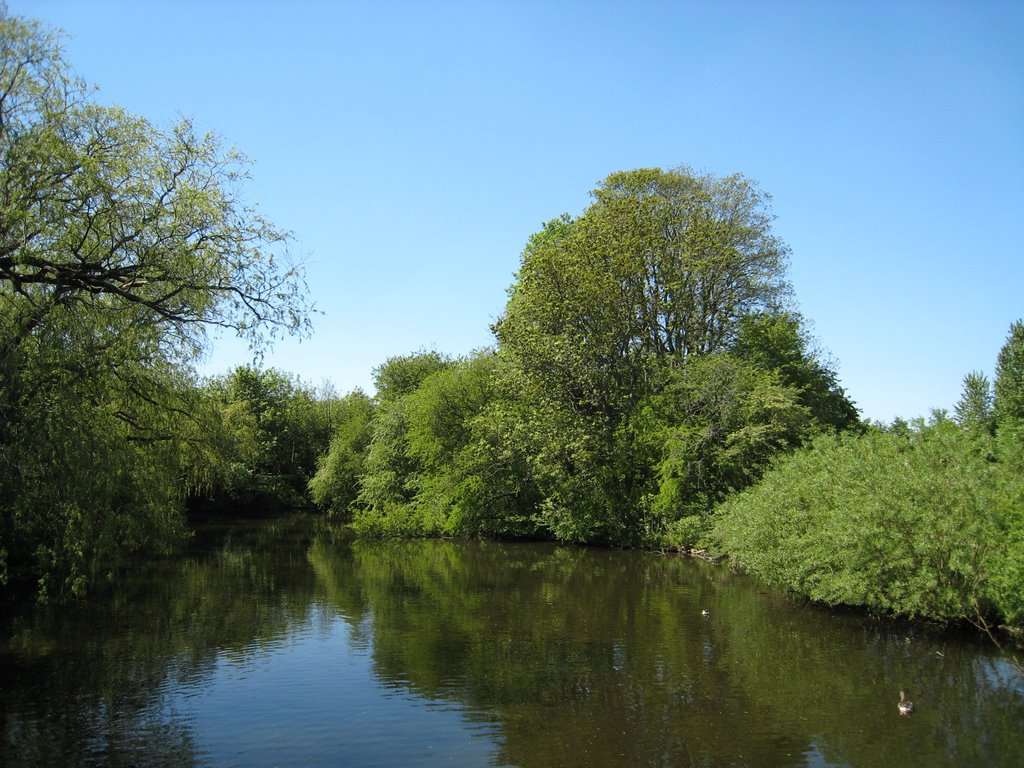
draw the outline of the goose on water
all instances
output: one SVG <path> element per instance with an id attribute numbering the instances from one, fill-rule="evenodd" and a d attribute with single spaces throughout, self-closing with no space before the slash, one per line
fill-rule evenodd
<path id="1" fill-rule="evenodd" d="M 898 706 L 899 715 L 908 716 L 914 711 L 914 704 L 906 698 L 905 692 L 901 690 L 900 693 L 900 698 Z"/>

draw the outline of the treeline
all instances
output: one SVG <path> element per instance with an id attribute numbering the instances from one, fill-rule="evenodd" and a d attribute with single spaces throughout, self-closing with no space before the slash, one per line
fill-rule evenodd
<path id="1" fill-rule="evenodd" d="M 791 310 L 787 247 L 772 232 L 768 196 L 743 176 L 716 177 L 678 170 L 645 169 L 613 174 L 603 181 L 583 215 L 554 219 L 528 241 L 505 311 L 494 327 L 495 347 L 454 359 L 431 351 L 390 359 L 376 370 L 376 398 L 353 395 L 346 400 L 329 450 L 311 484 L 314 499 L 366 535 L 494 535 L 634 546 L 692 546 L 705 531 L 711 511 L 726 497 L 758 480 L 775 454 L 800 446 L 816 435 L 860 427 L 857 412 L 814 347 L 799 315 Z"/>
<path id="2" fill-rule="evenodd" d="M 812 355 L 793 315 L 758 312 L 742 316 L 735 335 L 722 351 L 699 355 L 638 380 L 653 388 L 635 397 L 635 411 L 590 410 L 551 380 L 524 393 L 529 374 L 503 345 L 459 359 L 428 352 L 393 358 L 376 370 L 377 398 L 354 392 L 338 406 L 334 438 L 310 485 L 314 500 L 365 535 L 495 535 L 687 549 L 698 545 L 784 590 L 824 603 L 862 606 L 876 611 L 943 620 L 966 620 L 989 632 L 995 625 L 1024 623 L 1024 323 L 1015 323 L 997 361 L 995 383 L 976 371 L 968 375 L 953 417 L 936 410 L 928 421 L 862 424 L 827 369 Z M 579 383 L 555 362 L 545 371 L 578 388 Z"/>
<path id="3" fill-rule="evenodd" d="M 945 620 L 969 620 L 982 628 L 1024 621 L 1024 328 L 1015 323 L 999 358 L 994 386 L 980 373 L 969 374 L 954 419 L 938 411 L 929 422 L 864 425 L 789 304 L 785 246 L 771 233 L 767 197 L 742 176 L 719 178 L 678 170 L 649 169 L 613 174 L 593 193 L 594 203 L 579 217 L 554 219 L 529 240 L 504 313 L 494 327 L 496 347 L 453 359 L 430 351 L 387 360 L 376 372 L 377 397 L 352 396 L 311 486 L 314 499 L 364 535 L 477 535 L 527 537 L 617 545 L 707 549 L 791 592 L 817 601 Z"/>

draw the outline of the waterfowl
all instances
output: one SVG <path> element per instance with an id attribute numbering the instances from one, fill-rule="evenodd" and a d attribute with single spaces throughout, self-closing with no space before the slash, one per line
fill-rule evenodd
<path id="1" fill-rule="evenodd" d="M 899 715 L 908 716 L 914 711 L 914 704 L 906 698 L 905 692 L 901 690 L 900 693 L 900 700 L 898 704 Z"/>

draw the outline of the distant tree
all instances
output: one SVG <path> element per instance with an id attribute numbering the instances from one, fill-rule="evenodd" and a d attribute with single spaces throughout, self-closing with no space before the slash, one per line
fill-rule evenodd
<path id="1" fill-rule="evenodd" d="M 452 363 L 450 358 L 435 351 L 421 351 L 410 354 L 395 356 L 388 359 L 374 370 L 374 381 L 378 401 L 396 400 L 415 391 L 426 378 L 435 372 L 449 367 Z"/>
<path id="2" fill-rule="evenodd" d="M 374 534 L 447 534 L 501 530 L 501 524 L 492 525 L 497 510 L 490 505 L 503 494 L 490 455 L 482 448 L 480 431 L 491 421 L 484 413 L 495 397 L 494 370 L 498 363 L 493 351 L 487 350 L 447 362 L 426 375 L 414 388 L 405 388 L 397 399 L 392 388 L 379 405 L 352 521 L 359 532 Z M 395 365 L 406 373 L 434 367 L 420 356 L 390 360 L 384 369 L 393 375 Z"/>
<path id="3" fill-rule="evenodd" d="M 1024 322 L 1018 321 L 1011 325 L 1008 338 L 997 357 L 994 391 L 994 410 L 997 421 L 1003 423 L 1012 420 L 1019 422 L 1024 420 Z"/>
<path id="4" fill-rule="evenodd" d="M 318 461 L 316 473 L 310 481 L 309 486 L 313 501 L 317 504 L 328 509 L 332 516 L 344 519 L 350 515 L 352 505 L 358 495 L 361 478 L 364 473 L 366 457 L 373 434 L 373 424 L 374 406 L 371 398 L 358 389 L 343 398 L 337 404 L 329 450 Z"/>
<path id="5" fill-rule="evenodd" d="M 994 400 L 992 386 L 986 376 L 978 370 L 967 374 L 964 378 L 962 394 L 954 409 L 955 419 L 960 426 L 972 430 L 976 430 L 990 433 L 994 428 Z"/>
<path id="6" fill-rule="evenodd" d="M 452 360 L 435 352 L 419 352 L 409 355 L 392 357 L 374 371 L 377 400 L 372 426 L 372 436 L 367 452 L 357 498 L 353 506 L 355 523 L 368 532 L 413 533 L 425 532 L 418 523 L 413 523 L 408 507 L 418 491 L 421 474 L 419 459 L 411 452 L 408 433 L 410 398 L 428 378 L 454 365 Z"/>
<path id="7" fill-rule="evenodd" d="M 209 381 L 204 391 L 218 412 L 220 420 L 219 467 L 205 490 L 206 500 L 224 509 L 244 510 L 248 513 L 300 508 L 308 504 L 307 487 L 316 470 L 318 460 L 328 449 L 331 433 L 329 414 L 331 404 L 318 398 L 313 390 L 290 375 L 275 369 L 261 369 L 250 366 L 239 366 L 226 375 Z"/>

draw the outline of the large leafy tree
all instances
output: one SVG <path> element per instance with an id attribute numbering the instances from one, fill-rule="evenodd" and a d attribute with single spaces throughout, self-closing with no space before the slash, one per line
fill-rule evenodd
<path id="1" fill-rule="evenodd" d="M 776 317 L 787 305 L 791 291 L 787 280 L 788 249 L 772 231 L 768 196 L 743 176 L 716 177 L 681 169 L 646 169 L 612 174 L 593 193 L 594 203 L 576 220 L 566 216 L 550 222 L 528 242 L 504 317 L 495 326 L 502 356 L 512 371 L 521 424 L 509 430 L 520 439 L 541 494 L 538 519 L 559 538 L 622 541 L 648 536 L 644 510 L 657 491 L 657 467 L 666 452 L 679 452 L 659 442 L 669 431 L 649 402 L 677 378 L 675 372 L 702 358 L 730 350 L 740 337 L 743 319 L 757 312 Z M 799 409 L 793 396 L 782 399 Z"/>
<path id="2" fill-rule="evenodd" d="M 33 571 L 46 583 L 78 585 L 117 553 L 172 536 L 177 525 L 174 513 L 181 446 L 199 446 L 204 431 L 195 424 L 197 408 L 190 398 L 191 364 L 205 348 L 210 327 L 235 331 L 257 348 L 280 332 L 302 332 L 308 324 L 300 268 L 288 262 L 286 237 L 240 197 L 246 162 L 212 135 L 200 135 L 187 120 L 164 130 L 119 108 L 101 105 L 63 59 L 58 35 L 37 23 L 0 12 L 0 500 L 0 579 L 11 569 Z"/>
<path id="3" fill-rule="evenodd" d="M 769 198 L 752 182 L 738 175 L 719 178 L 680 168 L 670 171 L 647 169 L 611 174 L 593 194 L 594 202 L 578 220 L 565 217 L 550 222 L 529 241 L 505 314 L 495 328 L 504 352 L 515 358 L 528 374 L 582 410 L 611 412 L 645 394 L 657 381 L 649 376 L 652 360 L 676 367 L 689 358 L 725 349 L 737 337 L 742 317 L 756 311 L 777 311 L 784 307 L 791 292 L 786 277 L 789 250 L 772 232 Z"/>

